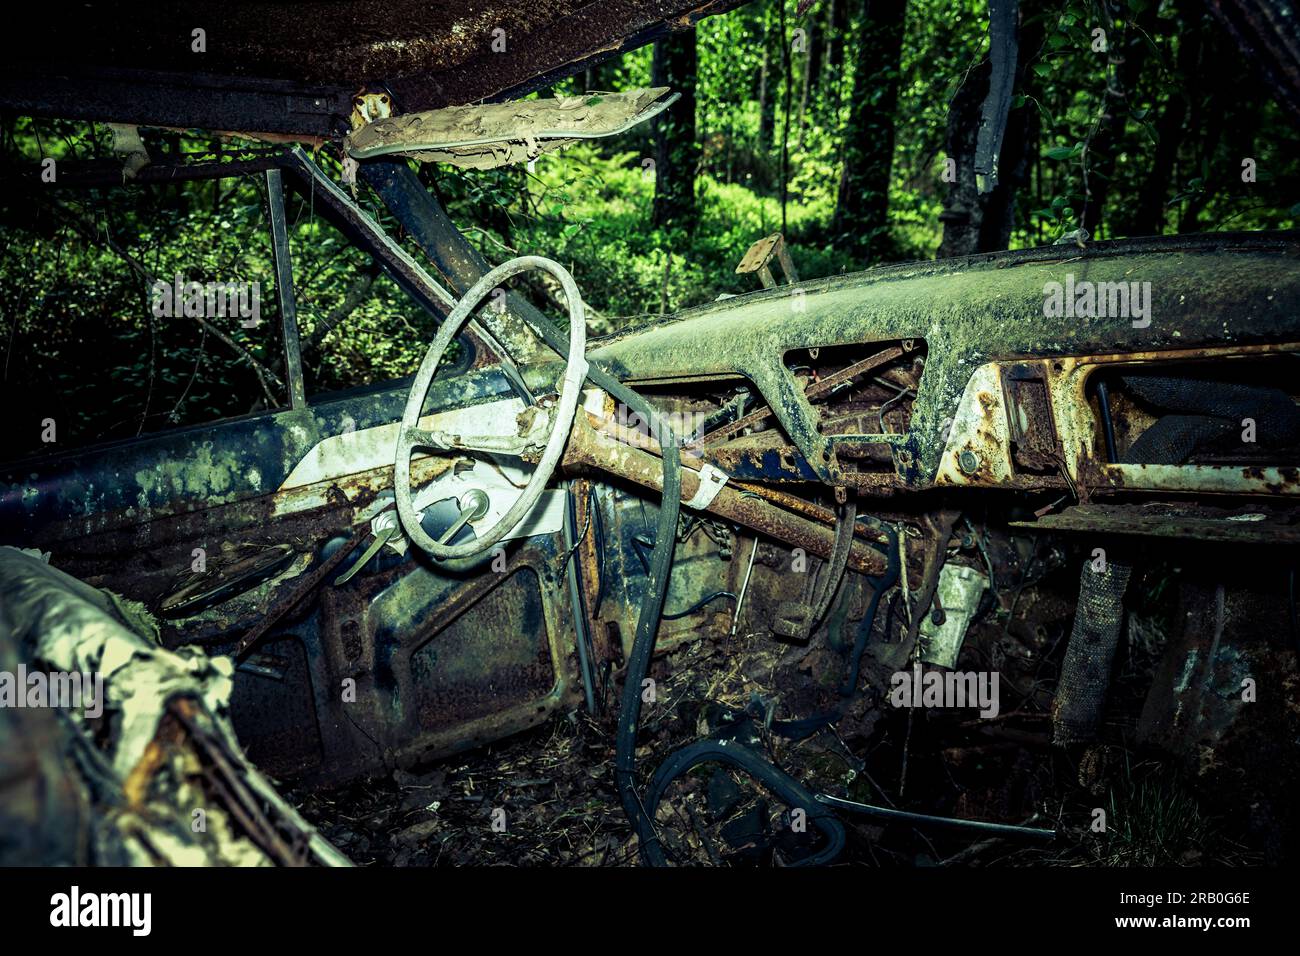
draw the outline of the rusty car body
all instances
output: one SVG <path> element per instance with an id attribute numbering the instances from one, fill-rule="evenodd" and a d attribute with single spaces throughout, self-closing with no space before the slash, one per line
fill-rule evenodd
<path id="1" fill-rule="evenodd" d="M 562 338 L 524 297 L 475 311 L 462 337 L 463 358 L 412 399 L 409 379 L 309 401 L 303 391 L 282 207 L 284 186 L 311 193 L 322 212 L 432 313 L 446 318 L 490 269 L 399 157 L 362 158 L 358 168 L 425 256 L 420 262 L 380 229 L 299 145 L 284 145 L 257 159 L 251 171 L 266 177 L 279 270 L 287 409 L 0 465 L 0 544 L 49 552 L 51 565 L 81 581 L 140 602 L 161 624 L 161 645 L 234 660 L 230 715 L 248 761 L 280 781 L 332 786 L 484 746 L 578 708 L 613 722 L 619 696 L 638 693 L 650 657 L 749 628 L 795 646 L 830 641 L 832 672 L 791 693 L 792 719 L 878 700 L 889 674 L 934 651 L 944 618 L 963 614 L 935 596 L 961 593 L 944 568 L 980 577 L 965 619 L 1034 563 L 1024 544 L 1035 539 L 1140 551 L 1142 541 L 1218 551 L 1184 582 L 1202 594 L 1235 577 L 1240 549 L 1285 550 L 1300 541 L 1300 437 L 1294 406 L 1300 348 L 1300 234 L 1214 234 L 1039 247 L 783 284 L 687 310 L 589 343 L 584 390 L 571 423 L 556 414 L 567 362 Z M 731 4 L 613 3 L 487 8 L 481 22 L 507 21 L 522 54 L 497 70 L 481 69 L 490 52 L 439 39 L 384 47 L 393 34 L 463 19 L 458 5 L 338 3 L 340 21 L 369 43 L 340 45 L 292 19 L 292 4 L 249 5 L 218 36 L 227 70 L 195 87 L 184 56 L 159 51 L 160 37 L 189 34 L 189 20 L 165 5 L 147 43 L 129 49 L 117 19 L 104 18 L 105 43 L 62 45 L 72 69 L 15 61 L 0 69 L 0 100 L 7 108 L 122 123 L 250 131 L 275 142 L 342 141 L 357 88 L 388 91 L 402 113 L 520 95 L 586 63 Z M 421 434 L 456 436 L 409 462 L 420 526 L 430 538 L 470 544 L 516 500 L 539 455 L 526 441 L 511 454 L 475 449 L 474 439 L 523 440 L 542 414 L 568 437 L 557 474 L 529 516 L 477 564 L 450 565 L 429 557 L 393 516 L 394 459 L 413 400 Z M 1149 703 L 1149 735 L 1185 752 L 1230 730 L 1267 749 L 1265 725 L 1297 721 L 1281 702 L 1252 710 L 1202 703 L 1201 720 L 1180 709 L 1181 695 L 1211 693 L 1177 676 L 1207 660 L 1198 631 L 1176 645 Z M 1177 450 L 1143 455 L 1142 436 L 1176 417 L 1214 425 Z M 1089 714 L 1057 714 L 1062 742 L 1086 741 L 1101 719 L 1096 701 Z M 894 579 L 908 609 L 894 637 L 875 611 Z M 1050 288 L 1100 288 L 1090 306 L 1051 312 Z M 1148 289 L 1142 313 L 1101 305 L 1137 283 Z M 143 169 L 136 183 L 222 171 Z M 1274 611 L 1285 618 L 1285 587 L 1270 578 Z M 1234 440 L 1246 417 L 1258 422 L 1259 440 Z M 484 513 L 467 516 L 467 494 L 485 494 Z M 815 575 L 789 574 L 795 556 L 808 557 Z M 638 789 L 637 771 L 619 764 L 620 779 Z"/>

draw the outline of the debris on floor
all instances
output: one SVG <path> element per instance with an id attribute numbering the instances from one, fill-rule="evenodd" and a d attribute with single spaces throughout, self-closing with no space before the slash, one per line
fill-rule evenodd
<path id="1" fill-rule="evenodd" d="M 243 755 L 227 716 L 233 667 L 230 660 L 185 647 L 173 653 L 157 645 L 144 627 L 132 631 L 116 600 L 48 565 L 41 553 L 0 546 L 0 654 L 6 675 L 25 674 L 19 693 L 43 692 L 37 705 L 0 707 L 0 778 L 5 781 L 6 798 L 0 802 L 1 862 L 124 866 L 263 865 L 348 865 L 348 859 L 314 830 Z"/>

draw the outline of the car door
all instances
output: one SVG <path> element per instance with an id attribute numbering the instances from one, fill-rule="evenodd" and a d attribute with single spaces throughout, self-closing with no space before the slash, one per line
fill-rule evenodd
<path id="1" fill-rule="evenodd" d="M 304 385 L 293 304 L 293 269 L 276 181 L 270 194 L 278 322 L 267 324 L 267 345 L 279 348 L 285 406 L 78 448 L 53 440 L 47 452 L 0 465 L 0 543 L 47 550 L 55 567 L 141 604 L 158 619 L 166 646 L 196 645 L 209 654 L 233 654 L 236 664 L 232 710 L 236 728 L 251 758 L 278 778 L 339 781 L 466 748 L 533 726 L 582 697 L 565 556 L 571 503 L 565 490 L 550 491 L 546 508 L 477 568 L 453 572 L 437 566 L 398 536 L 375 549 L 372 523 L 390 506 L 396 431 L 406 395 L 404 380 L 310 397 Z M 435 536 L 451 529 L 466 487 L 486 488 L 495 516 L 507 507 L 524 474 L 520 462 L 429 457 L 412 462 L 426 529 Z M 430 428 L 502 427 L 523 407 L 507 378 L 490 365 L 440 378 L 425 405 Z M 325 574 L 326 563 L 349 546 L 353 550 Z M 255 628 L 266 632 L 249 648 L 242 642 Z M 457 541 L 473 537 L 475 521 L 459 530 Z M 86 380 L 111 373 L 86 369 Z"/>

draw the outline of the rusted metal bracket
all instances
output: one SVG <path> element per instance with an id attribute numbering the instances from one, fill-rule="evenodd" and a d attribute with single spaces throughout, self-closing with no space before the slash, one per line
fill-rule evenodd
<path id="1" fill-rule="evenodd" d="M 707 463 L 701 466 L 699 484 L 695 493 L 689 500 L 684 502 L 684 506 L 698 510 L 706 510 L 727 482 L 729 476 L 725 473 L 711 465 Z"/>
<path id="2" fill-rule="evenodd" d="M 805 396 L 810 402 L 827 396 L 840 385 L 873 369 L 899 358 L 903 353 L 903 348 L 891 347 L 810 384 L 805 391 Z M 752 412 L 693 441 L 687 447 L 701 446 L 728 440 L 742 433 L 747 428 L 759 424 L 774 414 L 772 406 L 766 406 Z"/>
<path id="3" fill-rule="evenodd" d="M 807 640 L 813 630 L 826 614 L 837 591 L 845 569 L 855 533 L 856 502 L 843 503 L 837 517 L 832 555 L 813 586 L 807 601 L 786 601 L 779 604 L 772 630 L 777 636 L 798 641 Z"/>
<path id="4" fill-rule="evenodd" d="M 1049 532 L 1068 532 L 1244 544 L 1290 546 L 1300 545 L 1300 527 L 1295 516 L 1287 511 L 1260 504 L 1227 509 L 1199 504 L 1170 503 L 1139 505 L 1085 504 L 1068 507 L 1056 514 L 1047 514 L 1035 521 L 1012 521 L 1012 527 Z"/>
<path id="5" fill-rule="evenodd" d="M 929 614 L 939 585 L 941 572 L 946 560 L 948 543 L 961 512 L 953 509 L 941 509 L 922 519 L 927 538 L 923 560 L 922 578 L 910 608 L 910 621 L 904 638 L 899 643 L 878 646 L 874 653 L 878 660 L 895 669 L 903 667 L 907 662 L 916 644 L 923 619 Z M 904 590 L 905 598 L 910 588 L 910 575 L 908 577 L 909 586 Z M 906 576 L 909 570 L 904 566 L 900 572 Z"/>
<path id="6" fill-rule="evenodd" d="M 774 259 L 779 263 L 787 285 L 799 282 L 799 276 L 787 249 L 781 233 L 774 233 L 757 241 L 751 245 L 734 272 L 738 274 L 748 274 L 757 273 L 764 288 L 772 288 L 778 284 L 769 266 Z"/>

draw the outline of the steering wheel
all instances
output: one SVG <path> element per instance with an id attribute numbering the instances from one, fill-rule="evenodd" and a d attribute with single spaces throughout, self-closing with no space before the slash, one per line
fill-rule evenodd
<path id="1" fill-rule="evenodd" d="M 440 326 L 414 378 L 402 418 L 397 441 L 394 480 L 396 510 L 403 529 L 412 541 L 438 561 L 481 556 L 519 525 L 538 502 L 559 461 L 568 438 L 588 368 L 585 358 L 585 311 L 578 288 L 570 273 L 555 261 L 539 256 L 524 256 L 507 261 L 488 272 L 463 296 Z M 541 444 L 533 438 L 537 428 L 520 439 L 484 438 L 480 442 L 417 427 L 430 385 L 450 342 L 484 298 L 504 280 L 533 268 L 548 272 L 561 282 L 569 310 L 569 351 L 558 402 L 549 414 L 549 432 L 539 461 L 522 494 L 491 529 L 462 544 L 440 543 L 426 533 L 413 503 L 410 480 L 410 458 L 415 449 L 447 450 L 518 451 L 527 446 Z"/>

